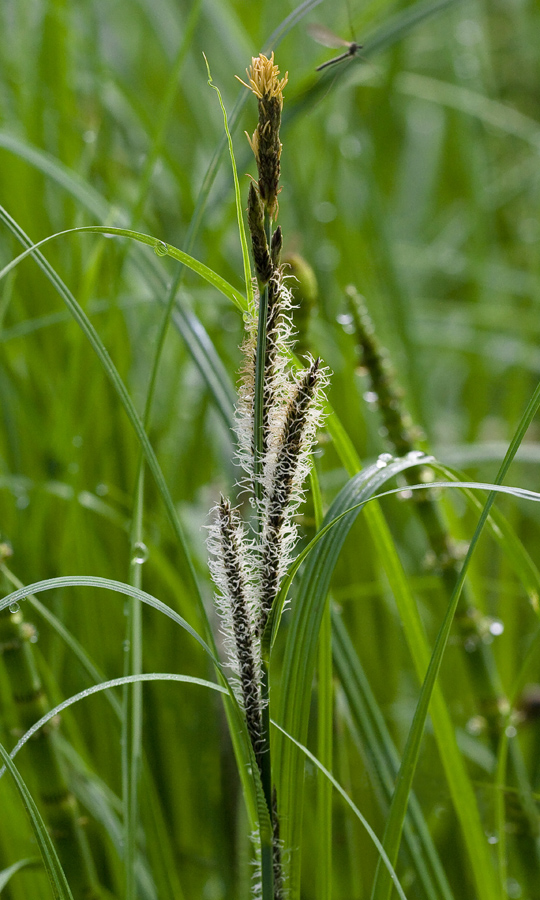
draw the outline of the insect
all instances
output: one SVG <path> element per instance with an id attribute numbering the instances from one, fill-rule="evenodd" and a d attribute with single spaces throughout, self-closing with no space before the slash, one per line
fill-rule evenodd
<path id="1" fill-rule="evenodd" d="M 344 40 L 325 27 L 317 24 L 312 24 L 307 27 L 308 32 L 312 38 L 322 45 L 333 48 L 346 47 L 346 51 L 322 64 L 316 68 L 316 71 L 320 71 L 330 66 L 338 63 L 344 60 L 353 58 L 362 47 L 359 43 Z"/>

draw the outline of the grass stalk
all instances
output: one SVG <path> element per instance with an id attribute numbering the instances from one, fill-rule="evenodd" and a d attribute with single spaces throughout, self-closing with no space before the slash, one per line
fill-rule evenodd
<path id="1" fill-rule="evenodd" d="M 70 787 L 65 764 L 58 744 L 56 732 L 60 724 L 58 719 L 42 729 L 28 745 L 29 761 L 37 787 L 45 820 L 53 837 L 66 878 L 75 896 L 99 900 L 100 892 L 96 870 L 84 828 L 79 804 Z M 36 629 L 25 619 L 21 606 L 17 605 L 0 611 L 0 657 L 9 685 L 18 728 L 24 733 L 49 710 L 50 706 L 40 675 L 33 645 L 36 638 Z"/>
<path id="2" fill-rule="evenodd" d="M 378 409 L 389 445 L 398 456 L 418 453 L 418 436 L 421 432 L 413 423 L 403 404 L 402 393 L 396 382 L 396 377 L 387 353 L 378 340 L 366 306 L 356 289 L 352 286 L 347 289 L 347 295 L 356 333 L 361 363 L 369 375 L 371 390 L 378 396 Z M 502 730 L 506 723 L 509 706 L 496 665 L 492 647 L 483 640 L 485 628 L 484 617 L 478 609 L 469 582 L 465 581 L 458 598 L 455 621 L 465 651 L 464 656 L 472 687 L 484 725 L 484 731 L 494 752 L 498 749 Z M 461 576 L 462 560 L 444 519 L 441 506 L 427 486 L 426 491 L 414 492 L 412 508 L 417 514 L 434 561 L 433 568 L 439 576 L 444 595 L 449 600 L 453 595 Z M 510 760 L 523 797 L 523 809 L 533 833 L 537 827 L 537 816 L 529 801 L 532 789 L 526 773 L 519 745 L 512 741 L 509 748 Z M 404 479 L 410 485 L 418 483 L 418 468 L 404 472 Z M 537 848 L 536 852 L 540 862 L 540 852 Z"/>

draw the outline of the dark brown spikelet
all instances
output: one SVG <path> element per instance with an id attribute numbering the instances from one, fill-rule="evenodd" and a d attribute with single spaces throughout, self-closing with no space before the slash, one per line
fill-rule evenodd
<path id="1" fill-rule="evenodd" d="M 223 566 L 227 583 L 227 598 L 230 608 L 241 688 L 249 736 L 256 755 L 261 733 L 261 714 L 258 669 L 255 658 L 252 628 L 249 616 L 244 572 L 241 563 L 241 549 L 238 539 L 238 530 L 239 518 L 232 508 L 228 499 L 222 498 L 218 508 L 218 518 Z"/>
<path id="2" fill-rule="evenodd" d="M 267 284 L 273 274 L 273 263 L 269 251 L 264 226 L 264 207 L 257 190 L 252 181 L 249 188 L 248 203 L 248 223 L 251 239 L 254 264 L 257 279 L 261 287 Z"/>
<path id="3" fill-rule="evenodd" d="M 281 254 L 283 246 L 283 239 L 281 226 L 278 226 L 272 235 L 271 244 L 271 257 L 273 265 L 276 269 L 280 266 L 281 258 Z"/>
<path id="4" fill-rule="evenodd" d="M 259 125 L 257 131 L 257 160 L 259 176 L 259 189 L 261 197 L 266 204 L 271 218 L 275 214 L 279 189 L 281 146 L 279 132 L 281 121 L 281 103 L 277 96 L 265 96 L 259 100 Z"/>

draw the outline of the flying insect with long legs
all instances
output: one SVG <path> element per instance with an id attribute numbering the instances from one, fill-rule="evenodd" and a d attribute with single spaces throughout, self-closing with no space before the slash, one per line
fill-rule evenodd
<path id="1" fill-rule="evenodd" d="M 341 38 L 336 35 L 329 29 L 324 26 L 317 24 L 312 24 L 307 26 L 307 31 L 314 40 L 324 46 L 334 48 L 346 47 L 347 48 L 344 52 L 320 65 L 315 70 L 319 71 L 339 63 L 344 60 L 353 58 L 363 46 L 353 41 L 348 41 Z"/>

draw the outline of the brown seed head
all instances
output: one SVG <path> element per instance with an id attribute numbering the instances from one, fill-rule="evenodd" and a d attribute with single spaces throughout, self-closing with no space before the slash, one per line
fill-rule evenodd
<path id="1" fill-rule="evenodd" d="M 282 109 L 283 99 L 282 92 L 288 81 L 288 73 L 279 81 L 279 67 L 274 64 L 274 53 L 269 59 L 261 53 L 258 58 L 252 58 L 252 62 L 250 68 L 245 70 L 249 80 L 249 85 L 236 76 L 240 82 L 253 91 L 259 100 L 273 98 L 277 98 Z"/>

